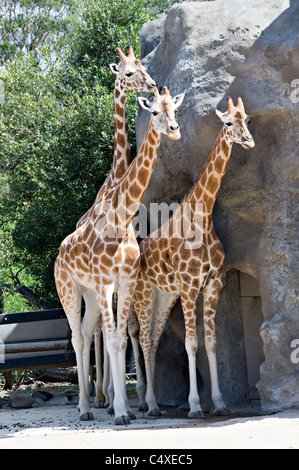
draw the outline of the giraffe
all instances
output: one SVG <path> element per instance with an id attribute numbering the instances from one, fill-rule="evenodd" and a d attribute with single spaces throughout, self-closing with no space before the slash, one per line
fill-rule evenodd
<path id="1" fill-rule="evenodd" d="M 152 114 L 147 132 L 138 154 L 118 183 L 107 189 L 85 223 L 77 229 L 62 242 L 58 256 L 55 262 L 54 272 L 57 291 L 68 320 L 72 333 L 72 342 L 76 355 L 79 383 L 79 408 L 81 421 L 93 419 L 88 398 L 88 382 L 91 340 L 96 326 L 101 317 L 104 325 L 106 344 L 109 356 L 113 379 L 115 416 L 114 421 L 115 425 L 128 424 L 134 417 L 128 405 L 125 385 L 125 355 L 128 315 L 135 287 L 140 259 L 139 247 L 135 245 L 135 237 L 131 223 L 148 185 L 154 167 L 162 133 L 174 142 L 180 138 L 180 130 L 175 118 L 175 111 L 182 103 L 184 95 L 177 95 L 173 99 L 165 86 L 163 96 L 155 89 L 153 104 L 143 97 L 138 98 L 139 104 Z M 118 295 L 117 310 L 117 323 L 113 319 L 112 296 L 115 291 Z M 85 300 L 86 308 L 81 326 L 81 310 L 82 294 Z"/>
<path id="2" fill-rule="evenodd" d="M 114 151 L 112 167 L 105 181 L 99 191 L 93 204 L 90 208 L 77 222 L 76 228 L 82 226 L 91 215 L 94 209 L 107 189 L 119 181 L 131 163 L 131 149 L 126 112 L 126 102 L 128 91 L 143 92 L 148 92 L 153 94 L 156 87 L 156 83 L 147 73 L 140 60 L 136 59 L 132 46 L 127 46 L 128 56 L 124 54 L 120 47 L 115 48 L 121 60 L 120 64 L 110 64 L 111 71 L 116 74 L 114 94 L 114 126 L 115 130 L 114 141 Z M 104 406 L 110 402 L 110 412 L 112 412 L 113 391 L 112 384 L 110 384 L 110 399 L 108 399 L 108 388 L 109 360 L 104 342 L 105 371 L 103 380 L 101 365 L 101 340 L 102 322 L 100 321 L 95 330 L 94 336 L 95 340 L 96 366 L 96 385 L 95 408 Z M 134 317 L 134 313 L 130 312 L 129 331 L 136 359 L 137 376 L 142 376 L 138 362 L 139 350 L 138 334 L 139 326 L 138 321 Z M 140 403 L 140 409 L 143 409 L 145 405 L 145 395 L 144 388 L 140 379 L 139 383 L 138 392 Z M 132 243 L 134 243 L 133 236 Z"/>
<path id="3" fill-rule="evenodd" d="M 126 112 L 126 102 L 128 91 L 143 92 L 148 92 L 153 94 L 156 88 L 156 83 L 147 73 L 140 60 L 135 58 L 132 46 L 127 46 L 128 56 L 124 54 L 119 46 L 115 49 L 121 60 L 120 64 L 110 64 L 110 69 L 116 76 L 114 91 L 114 126 L 115 130 L 114 137 L 114 151 L 112 167 L 106 179 L 100 189 L 93 204 L 83 216 L 77 221 L 76 228 L 82 226 L 92 213 L 105 191 L 114 184 L 117 183 L 124 174 L 131 162 L 131 149 Z"/>
<path id="4" fill-rule="evenodd" d="M 133 302 L 140 325 L 140 342 L 145 360 L 147 383 L 146 399 L 150 415 L 156 416 L 160 415 L 154 392 L 155 356 L 161 334 L 172 309 L 176 302 L 180 297 L 185 321 L 185 346 L 188 356 L 190 384 L 189 396 L 190 418 L 197 419 L 204 417 L 200 404 L 196 380 L 196 355 L 198 344 L 196 329 L 196 301 L 200 291 L 203 295 L 203 305 L 205 344 L 210 370 L 212 398 L 215 408 L 214 414 L 224 415 L 230 413 L 224 403 L 219 389 L 216 356 L 215 318 L 217 306 L 223 286 L 224 250 L 213 225 L 212 214 L 214 204 L 227 168 L 232 149 L 233 141 L 250 150 L 255 144 L 247 128 L 248 120 L 241 97 L 237 101 L 237 106 L 234 106 L 232 99 L 227 98 L 228 109 L 225 113 L 215 110 L 223 124 L 211 153 L 195 184 L 168 221 L 142 241 L 140 245 L 141 260 Z"/>

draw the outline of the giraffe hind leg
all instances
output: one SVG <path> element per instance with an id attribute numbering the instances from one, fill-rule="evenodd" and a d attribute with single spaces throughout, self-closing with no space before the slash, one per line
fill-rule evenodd
<path id="1" fill-rule="evenodd" d="M 216 311 L 222 288 L 222 283 L 221 279 L 213 279 L 205 288 L 203 293 L 204 311 L 205 346 L 208 358 L 211 381 L 212 400 L 215 406 L 214 415 L 228 415 L 230 412 L 223 400 L 218 381 L 218 375 L 216 353 L 216 334 L 215 327 Z"/>

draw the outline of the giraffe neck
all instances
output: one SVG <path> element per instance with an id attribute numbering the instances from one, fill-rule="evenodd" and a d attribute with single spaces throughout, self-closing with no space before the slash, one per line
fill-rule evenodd
<path id="1" fill-rule="evenodd" d="M 226 172 L 229 159 L 231 154 L 232 146 L 232 141 L 228 134 L 227 126 L 223 126 L 218 136 L 208 159 L 202 171 L 187 198 L 187 202 L 192 204 L 199 203 L 203 203 L 203 212 L 205 216 L 211 216 L 216 198 L 220 188 L 224 176 Z"/>
<path id="2" fill-rule="evenodd" d="M 128 89 L 124 87 L 120 80 L 117 78 L 115 83 L 114 104 L 114 151 L 112 168 L 110 174 L 110 185 L 117 183 L 126 171 L 131 162 L 131 148 L 129 134 L 128 122 L 126 112 L 126 104 Z"/>
<path id="3" fill-rule="evenodd" d="M 120 80 L 116 77 L 114 96 L 114 151 L 112 167 L 107 177 L 97 194 L 95 201 L 88 211 L 79 219 L 75 227 L 78 228 L 84 224 L 92 214 L 95 208 L 103 196 L 106 190 L 118 182 L 124 174 L 129 166 L 131 161 L 131 149 L 126 111 L 126 100 L 128 91 L 122 84 Z"/>
<path id="4" fill-rule="evenodd" d="M 160 142 L 161 135 L 153 125 L 151 121 L 148 130 L 137 156 L 135 158 L 119 182 L 114 187 L 107 191 L 104 203 L 109 203 L 110 222 L 115 221 L 115 226 L 121 226 L 123 230 L 126 230 L 136 213 L 147 188 L 155 165 L 158 150 Z M 96 218 L 101 218 L 102 214 L 101 201 L 97 209 L 94 211 Z"/>

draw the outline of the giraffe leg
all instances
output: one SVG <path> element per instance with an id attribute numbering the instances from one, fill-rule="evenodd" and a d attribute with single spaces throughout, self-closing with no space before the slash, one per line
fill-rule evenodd
<path id="1" fill-rule="evenodd" d="M 215 406 L 214 415 L 228 415 L 229 411 L 224 402 L 219 388 L 218 377 L 216 353 L 216 338 L 215 323 L 216 311 L 222 288 L 222 283 L 221 279 L 213 279 L 205 288 L 203 292 L 204 310 L 204 320 L 205 342 L 205 346 L 208 358 L 210 372 L 212 400 Z"/>
<path id="2" fill-rule="evenodd" d="M 204 418 L 203 412 L 201 408 L 200 403 L 197 385 L 196 366 L 196 355 L 198 347 L 198 339 L 196 329 L 196 299 L 191 300 L 190 295 L 181 294 L 181 301 L 184 314 L 185 326 L 186 333 L 185 340 L 185 346 L 188 357 L 189 369 L 190 390 L 188 398 L 190 409 L 188 417 L 192 419 L 200 419 Z"/>
<path id="3" fill-rule="evenodd" d="M 83 357 L 84 377 L 86 377 L 90 367 L 90 350 L 93 337 L 96 327 L 99 323 L 101 316 L 101 314 L 95 293 L 95 292 L 90 289 L 84 289 L 83 295 L 85 302 L 86 308 L 84 317 L 81 326 L 81 332 L 83 339 Z M 101 366 L 98 363 L 97 366 Z M 88 387 L 87 384 L 84 385 Z M 89 417 L 88 419 L 93 419 Z"/>
<path id="4" fill-rule="evenodd" d="M 119 341 L 119 351 L 118 355 L 119 363 L 119 367 L 121 382 L 123 389 L 123 396 L 125 397 L 127 413 L 130 419 L 136 419 L 132 411 L 129 406 L 126 390 L 126 359 L 127 337 L 127 332 L 129 313 L 134 292 L 136 283 L 136 276 L 132 271 L 132 275 L 124 281 L 120 282 L 117 299 L 118 299 L 117 306 L 117 326 Z"/>
<path id="5" fill-rule="evenodd" d="M 156 354 L 161 336 L 172 309 L 176 302 L 179 296 L 176 294 L 161 291 L 154 288 L 155 292 L 154 311 L 152 317 L 151 344 L 151 375 L 153 379 L 153 385 L 154 383 L 155 376 Z M 156 409 L 154 409 L 149 411 L 149 415 L 157 415 Z M 153 398 L 149 398 L 149 401 L 153 401 Z M 154 391 L 154 384 L 152 389 Z M 154 398 L 155 402 L 157 400 Z"/>
<path id="6" fill-rule="evenodd" d="M 150 283 L 144 279 L 139 279 L 137 283 L 133 300 L 133 306 L 139 322 L 140 328 L 139 339 L 144 358 L 146 375 L 146 402 L 150 413 L 154 416 L 158 416 L 161 414 L 155 398 L 151 362 L 151 339 L 152 317 L 155 293 Z"/>
<path id="7" fill-rule="evenodd" d="M 81 312 L 82 292 L 80 288 L 71 277 L 67 274 L 67 280 L 63 282 L 60 279 L 59 272 L 57 267 L 55 264 L 55 280 L 58 294 L 68 320 L 72 335 L 72 343 L 75 353 L 78 373 L 79 389 L 79 403 L 78 407 L 80 414 L 80 420 L 89 420 L 94 418 L 91 412 L 90 414 L 89 395 L 89 367 L 88 367 L 86 376 L 84 376 L 83 355 L 83 338 L 81 332 Z"/>
<path id="8" fill-rule="evenodd" d="M 115 414 L 114 423 L 117 425 L 130 424 L 130 420 L 127 413 L 126 404 L 126 400 L 124 394 L 125 384 L 122 383 L 123 375 L 123 370 L 120 374 L 119 359 L 120 342 L 113 315 L 112 300 L 114 289 L 114 284 L 109 285 L 100 285 L 97 290 L 97 297 L 103 319 L 106 339 L 106 343 L 112 372 L 114 388 L 114 406 Z"/>
<path id="9" fill-rule="evenodd" d="M 102 358 L 102 349 L 101 351 L 102 345 L 101 337 L 102 331 L 102 322 L 101 320 L 97 326 L 96 326 L 94 334 L 95 348 L 96 375 L 96 383 L 95 385 L 96 389 L 96 393 L 94 405 L 95 408 L 100 408 L 104 407 L 105 401 L 105 397 L 103 391 L 103 381 Z"/>
<path id="10" fill-rule="evenodd" d="M 113 387 L 112 374 L 110 365 L 109 356 L 106 344 L 106 340 L 105 331 L 103 328 L 103 339 L 104 361 L 103 382 L 103 393 L 105 397 L 105 403 L 104 407 L 107 408 L 112 407 L 112 414 L 114 413 L 113 404 L 113 396 L 110 396 L 110 382 L 112 385 L 112 389 Z"/>
<path id="11" fill-rule="evenodd" d="M 136 313 L 132 305 L 129 312 L 128 327 L 129 336 L 131 340 L 134 354 L 136 369 L 137 383 L 136 390 L 137 388 L 137 393 L 139 400 L 139 404 L 138 411 L 147 411 L 147 406 L 145 398 L 146 388 L 146 382 L 145 377 L 142 370 L 140 366 L 139 336 L 140 329 L 139 324 Z"/>

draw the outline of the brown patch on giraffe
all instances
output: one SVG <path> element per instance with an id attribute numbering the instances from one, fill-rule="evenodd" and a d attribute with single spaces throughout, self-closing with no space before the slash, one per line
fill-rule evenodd
<path id="1" fill-rule="evenodd" d="M 134 184 L 130 190 L 130 192 L 131 196 L 135 199 L 138 199 L 139 198 L 142 191 L 142 188 L 140 187 L 136 184 L 135 185 Z"/>
<path id="2" fill-rule="evenodd" d="M 218 173 L 222 173 L 224 168 L 225 162 L 225 160 L 220 156 L 218 156 L 215 161 L 214 163 L 215 171 Z"/>
<path id="3" fill-rule="evenodd" d="M 115 97 L 117 100 L 120 94 L 120 91 L 116 88 L 115 89 Z"/>
<path id="4" fill-rule="evenodd" d="M 209 178 L 209 180 L 207 188 L 211 194 L 214 194 L 219 187 L 219 182 L 217 178 L 215 176 L 211 175 Z"/>
<path id="5" fill-rule="evenodd" d="M 141 167 L 138 172 L 138 179 L 143 187 L 145 187 L 147 185 L 149 173 L 147 169 L 143 167 Z"/>
<path id="6" fill-rule="evenodd" d="M 64 271 L 62 270 L 60 273 L 60 278 L 62 282 L 66 282 L 68 278 L 68 274 Z"/>
<path id="7" fill-rule="evenodd" d="M 226 157 L 228 156 L 229 152 L 229 147 L 226 141 L 223 138 L 221 145 L 222 152 L 223 152 Z"/>
<path id="8" fill-rule="evenodd" d="M 143 162 L 143 164 L 145 168 L 149 168 L 150 164 L 150 161 L 147 159 L 146 158 Z"/>
<path id="9" fill-rule="evenodd" d="M 210 197 L 209 195 L 205 194 L 203 201 L 204 211 L 209 214 L 212 211 L 214 203 L 214 198 Z"/>
<path id="10" fill-rule="evenodd" d="M 191 254 L 190 250 L 182 249 L 181 254 L 181 260 L 186 261 L 188 261 L 191 255 Z"/>
<path id="11" fill-rule="evenodd" d="M 211 331 L 213 330 L 215 325 L 214 326 L 214 322 L 210 319 L 204 321 L 205 326 L 207 326 Z"/>
<path id="12" fill-rule="evenodd" d="M 156 144 L 156 140 L 154 135 L 152 134 L 154 133 L 150 133 L 148 136 L 148 141 L 149 145 L 154 146 L 155 148 Z"/>
<path id="13" fill-rule="evenodd" d="M 124 115 L 124 108 L 122 107 L 117 103 L 115 105 L 115 111 L 118 116 L 123 117 Z"/>
<path id="14" fill-rule="evenodd" d="M 124 105 L 126 100 L 126 95 L 122 95 L 120 99 L 122 105 Z"/>
<path id="15" fill-rule="evenodd" d="M 109 256 L 107 256 L 105 252 L 101 255 L 100 261 L 101 267 L 103 266 L 111 268 L 113 265 L 113 259 Z"/>
<path id="16" fill-rule="evenodd" d="M 156 151 L 156 148 L 150 145 L 149 144 L 148 155 L 150 159 L 153 159 L 154 156 Z"/>
<path id="17" fill-rule="evenodd" d="M 114 124 L 115 122 L 115 127 L 119 130 L 121 130 L 123 127 L 123 123 L 124 125 L 123 121 L 118 120 L 120 119 L 115 118 Z"/>
<path id="18" fill-rule="evenodd" d="M 116 178 L 119 179 L 123 176 L 126 170 L 126 168 L 124 160 L 122 160 L 117 163 L 116 174 Z"/>
<path id="19" fill-rule="evenodd" d="M 120 133 L 118 136 L 117 144 L 122 148 L 126 148 L 125 147 L 126 144 L 124 135 Z"/>
<path id="20" fill-rule="evenodd" d="M 160 274 L 157 277 L 157 283 L 160 285 L 164 285 L 166 284 L 166 280 L 164 275 Z"/>

